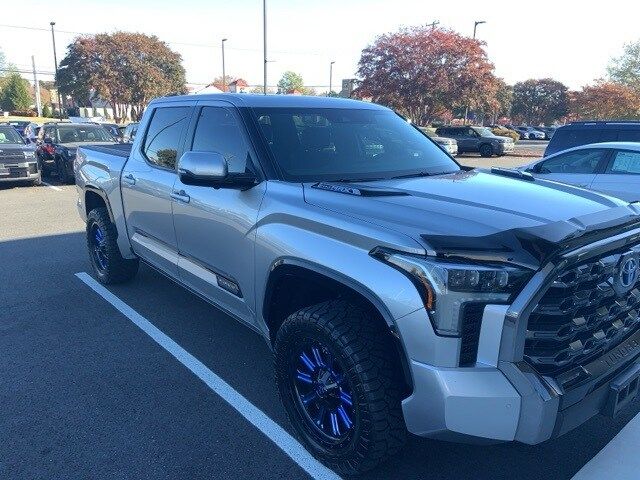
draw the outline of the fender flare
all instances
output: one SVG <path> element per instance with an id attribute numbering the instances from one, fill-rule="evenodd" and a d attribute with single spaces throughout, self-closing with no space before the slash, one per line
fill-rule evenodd
<path id="1" fill-rule="evenodd" d="M 115 224 L 115 221 L 110 202 L 106 193 L 101 189 L 95 186 L 91 185 L 85 185 L 83 190 L 84 190 L 83 196 L 85 209 L 86 209 L 86 196 L 87 192 L 91 192 L 97 194 L 104 202 L 108 211 L 109 217 L 111 222 Z"/>

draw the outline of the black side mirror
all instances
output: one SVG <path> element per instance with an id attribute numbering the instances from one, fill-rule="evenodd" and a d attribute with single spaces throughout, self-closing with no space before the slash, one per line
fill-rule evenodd
<path id="1" fill-rule="evenodd" d="M 44 139 L 44 143 L 49 144 L 53 143 L 52 139 L 49 137 L 45 137 Z"/>

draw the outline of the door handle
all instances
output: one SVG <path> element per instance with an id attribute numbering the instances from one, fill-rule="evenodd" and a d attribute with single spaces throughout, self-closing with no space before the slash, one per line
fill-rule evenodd
<path id="1" fill-rule="evenodd" d="M 174 191 L 170 194 L 171 198 L 184 203 L 189 203 L 190 199 L 190 196 L 183 190 L 179 190 L 181 191 Z"/>
<path id="2" fill-rule="evenodd" d="M 133 174 L 129 173 L 130 174 L 127 174 L 122 177 L 125 182 L 131 185 L 135 185 L 136 181 L 136 180 Z"/>

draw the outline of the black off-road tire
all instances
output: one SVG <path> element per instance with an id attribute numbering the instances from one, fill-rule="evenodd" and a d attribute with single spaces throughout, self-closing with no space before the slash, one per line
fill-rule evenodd
<path id="1" fill-rule="evenodd" d="M 91 210 L 87 218 L 86 229 L 87 245 L 93 271 L 97 280 L 106 285 L 111 284 L 123 283 L 133 278 L 137 273 L 139 267 L 139 263 L 138 259 L 127 259 L 123 258 L 117 245 L 117 230 L 114 224 L 110 220 L 108 212 L 106 208 L 102 207 Z M 105 267 L 101 269 L 93 252 L 94 245 L 92 241 L 93 230 L 98 226 L 104 234 L 104 248 L 106 260 Z"/>
<path id="2" fill-rule="evenodd" d="M 407 433 L 401 409 L 401 400 L 403 391 L 399 361 L 394 356 L 394 349 L 384 325 L 380 325 L 366 310 L 347 300 L 337 299 L 301 309 L 288 317 L 277 332 L 275 343 L 275 363 L 276 379 L 280 396 L 292 425 L 306 447 L 314 456 L 331 468 L 343 475 L 356 475 L 372 469 L 400 450 L 405 443 Z M 298 409 L 291 364 L 301 345 L 309 341 L 318 342 L 327 348 L 341 365 L 351 390 L 355 413 L 353 427 L 348 438 L 336 446 L 326 447 L 314 437 L 312 422 Z"/>
<path id="3" fill-rule="evenodd" d="M 480 144 L 479 152 L 481 156 L 486 158 L 490 157 L 494 154 L 494 150 L 491 144 L 482 144 L 481 146 Z"/>

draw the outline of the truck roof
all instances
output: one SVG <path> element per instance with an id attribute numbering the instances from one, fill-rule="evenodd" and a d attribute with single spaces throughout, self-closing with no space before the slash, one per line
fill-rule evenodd
<path id="1" fill-rule="evenodd" d="M 161 97 L 153 100 L 150 105 L 158 103 L 185 101 L 190 101 L 194 103 L 198 101 L 212 101 L 217 100 L 229 102 L 239 107 L 243 106 L 248 107 L 278 107 L 301 108 L 344 108 L 355 109 L 388 110 L 387 108 L 377 104 L 357 100 L 341 98 L 318 96 L 290 95 L 267 94 L 269 95 L 244 93 L 239 94 L 225 93 L 207 94 L 183 95 L 166 97 Z"/>

